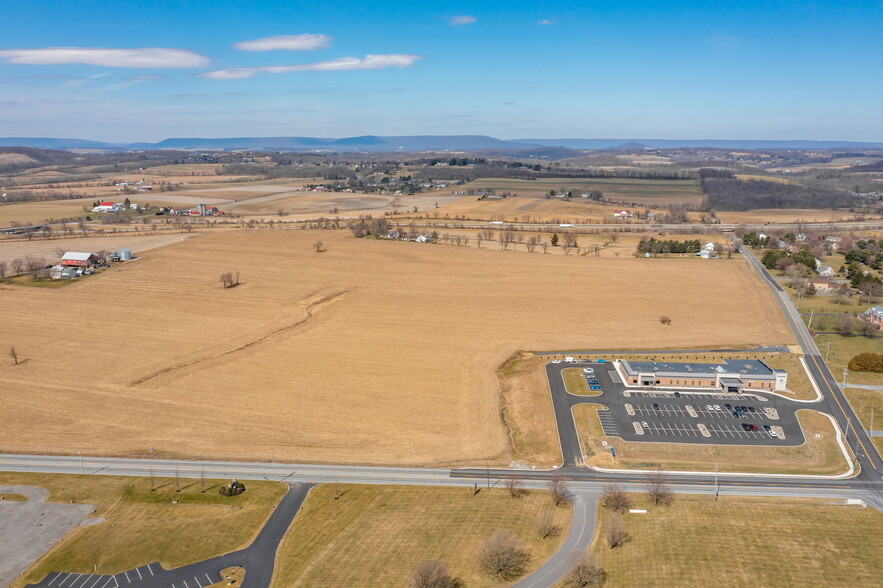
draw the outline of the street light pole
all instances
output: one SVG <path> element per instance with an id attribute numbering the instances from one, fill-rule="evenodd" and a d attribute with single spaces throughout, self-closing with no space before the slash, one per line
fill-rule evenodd
<path id="1" fill-rule="evenodd" d="M 78 449 L 78 454 L 80 462 L 81 468 L 81 475 L 85 474 L 84 470 L 84 466 L 81 449 L 79 447 Z"/>
<path id="2" fill-rule="evenodd" d="M 848 369 L 844 368 L 842 372 L 843 378 L 842 390 L 845 390 L 846 385 L 846 381 L 848 373 Z"/>

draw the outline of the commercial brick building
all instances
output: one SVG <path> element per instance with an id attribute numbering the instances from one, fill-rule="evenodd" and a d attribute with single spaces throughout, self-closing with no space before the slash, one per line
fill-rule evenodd
<path id="1" fill-rule="evenodd" d="M 766 390 L 785 391 L 787 386 L 787 374 L 785 370 L 773 369 L 761 360 L 743 359 L 727 359 L 719 363 L 689 363 L 616 360 L 615 364 L 618 372 L 628 386 L 647 387 L 720 389 L 725 392 L 740 393 L 744 390 Z"/>

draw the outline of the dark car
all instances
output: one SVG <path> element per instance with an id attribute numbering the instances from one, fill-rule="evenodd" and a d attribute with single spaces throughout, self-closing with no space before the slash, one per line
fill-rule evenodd
<path id="1" fill-rule="evenodd" d="M 680 392 L 675 392 L 674 395 L 675 397 L 680 398 L 681 396 Z"/>
<path id="2" fill-rule="evenodd" d="M 653 403 L 652 407 L 653 407 L 654 410 L 659 410 L 660 408 L 658 403 Z"/>
<path id="3" fill-rule="evenodd" d="M 769 425 L 763 425 L 764 430 L 768 432 L 771 430 L 771 426 Z"/>
<path id="4" fill-rule="evenodd" d="M 727 410 L 732 410 L 732 406 L 730 404 L 726 404 L 724 405 Z"/>
<path id="5" fill-rule="evenodd" d="M 749 406 L 748 409 L 749 412 L 754 413 L 756 412 L 755 408 L 753 406 Z"/>

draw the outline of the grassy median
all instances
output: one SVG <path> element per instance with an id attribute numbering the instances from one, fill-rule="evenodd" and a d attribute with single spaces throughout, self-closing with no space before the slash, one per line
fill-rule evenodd
<path id="1" fill-rule="evenodd" d="M 17 581 L 15 587 L 38 581 L 52 571 L 111 574 L 158 561 L 167 568 L 177 567 L 239 549 L 251 542 L 285 492 L 285 485 L 268 482 L 252 481 L 246 483 L 247 491 L 236 498 L 218 495 L 218 488 L 227 481 L 207 480 L 204 495 L 199 480 L 181 479 L 178 493 L 173 479 L 156 479 L 154 493 L 147 478 L 42 474 L 0 473 L 0 484 L 25 484 L 43 487 L 49 491 L 49 501 L 92 504 L 97 507 L 93 517 L 104 518 L 104 522 L 75 528 Z"/>
<path id="2" fill-rule="evenodd" d="M 630 587 L 711 586 L 774 586 L 778 588 L 816 586 L 878 586 L 883 572 L 883 551 L 879 547 L 883 513 L 871 508 L 846 507 L 819 500 L 807 500 L 728 496 L 725 491 L 717 503 L 708 496 L 676 495 L 672 506 L 652 506 L 644 495 L 635 495 L 635 507 L 648 509 L 647 514 L 625 514 L 624 521 L 629 538 L 621 547 L 610 550 L 603 539 L 607 512 L 601 506 L 592 549 L 607 574 L 606 588 Z"/>
<path id="3" fill-rule="evenodd" d="M 278 553 L 273 587 L 323 586 L 405 586 L 408 574 L 421 561 L 428 558 L 438 559 L 466 586 L 499 586 L 500 582 L 483 575 L 477 567 L 476 555 L 482 541 L 498 530 L 507 529 L 516 535 L 530 555 L 529 570 L 536 569 L 558 549 L 570 526 L 571 510 L 569 506 L 554 507 L 548 494 L 542 491 L 525 492 L 513 499 L 505 488 L 482 489 L 474 496 L 472 487 L 456 488 L 356 485 L 326 484 L 312 490 L 284 539 Z M 555 536 L 542 539 L 534 528 L 537 517 L 548 509 L 561 529 Z"/>

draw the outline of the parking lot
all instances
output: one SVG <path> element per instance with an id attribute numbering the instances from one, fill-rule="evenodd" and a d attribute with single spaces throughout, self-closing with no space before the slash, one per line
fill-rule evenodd
<path id="1" fill-rule="evenodd" d="M 602 394 L 588 398 L 568 395 L 569 403 L 590 402 L 602 404 L 610 410 L 597 412 L 605 436 L 618 436 L 627 441 L 701 443 L 787 446 L 802 445 L 804 438 L 795 413 L 802 405 L 774 395 L 751 392 L 740 394 L 731 394 L 715 391 L 692 391 L 657 389 L 644 390 L 627 387 L 623 384 L 612 363 L 577 362 L 552 365 L 553 372 L 569 368 L 579 368 L 591 389 Z"/>

